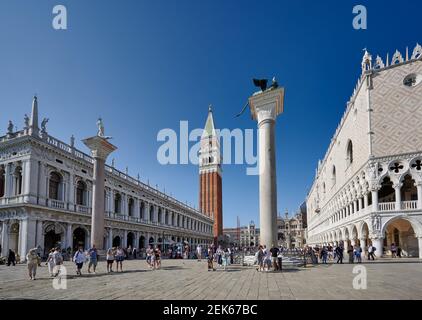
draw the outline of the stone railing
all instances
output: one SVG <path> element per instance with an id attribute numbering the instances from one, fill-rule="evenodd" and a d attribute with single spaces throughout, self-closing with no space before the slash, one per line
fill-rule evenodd
<path id="1" fill-rule="evenodd" d="M 395 202 L 385 202 L 383 203 L 379 203 L 378 206 L 378 211 L 394 211 L 395 209 Z"/>
<path id="2" fill-rule="evenodd" d="M 50 207 L 52 208 L 64 210 L 65 208 L 65 203 L 62 201 L 52 199 L 48 199 L 48 207 Z"/>
<path id="3" fill-rule="evenodd" d="M 91 208 L 86 206 L 80 205 L 76 205 L 76 209 L 75 211 L 79 213 L 87 214 L 91 214 Z"/>
<path id="4" fill-rule="evenodd" d="M 401 204 L 402 211 L 403 210 L 414 210 L 418 209 L 418 201 L 416 200 L 412 201 L 403 201 Z"/>

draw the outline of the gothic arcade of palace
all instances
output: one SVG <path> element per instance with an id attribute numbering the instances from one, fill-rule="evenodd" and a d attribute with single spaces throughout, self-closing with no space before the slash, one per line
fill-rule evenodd
<path id="1" fill-rule="evenodd" d="M 62 248 L 74 248 L 80 245 L 89 246 L 92 206 L 92 191 L 93 161 L 92 157 L 74 148 L 74 137 L 68 145 L 46 133 L 45 122 L 38 129 L 38 102 L 34 97 L 31 118 L 25 116 L 25 126 L 23 130 L 13 131 L 13 125 L 9 125 L 8 133 L 0 138 L 0 209 L 1 255 L 6 257 L 9 247 L 23 258 L 30 248 L 41 246 L 44 253 L 51 248 L 58 245 Z M 172 243 L 187 242 L 192 246 L 209 244 L 213 242 L 213 229 L 214 221 L 211 215 L 203 213 L 149 186 L 111 166 L 106 165 L 105 198 L 105 212 L 104 249 L 113 246 L 145 248 L 149 243 L 165 247 Z"/>
<path id="2" fill-rule="evenodd" d="M 391 255 L 390 248 L 393 243 L 403 250 L 403 255 L 422 258 L 422 59 L 422 47 L 418 44 L 413 51 L 406 50 L 405 54 L 396 51 L 392 58 L 384 60 L 379 56 L 373 60 L 371 55 L 366 51 L 362 63 L 362 73 L 355 90 L 323 160 L 319 162 L 314 182 L 307 198 L 308 226 L 308 244 L 317 245 L 345 243 L 345 247 L 351 244 L 360 244 L 364 252 L 370 243 L 377 248 L 376 255 Z"/>

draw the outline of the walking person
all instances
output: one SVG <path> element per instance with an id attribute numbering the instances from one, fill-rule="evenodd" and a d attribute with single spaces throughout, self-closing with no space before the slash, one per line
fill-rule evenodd
<path id="1" fill-rule="evenodd" d="M 132 251 L 133 260 L 134 259 L 138 258 L 137 257 L 137 249 L 135 246 Z"/>
<path id="2" fill-rule="evenodd" d="M 372 245 L 371 243 L 368 247 L 368 260 L 371 260 L 372 257 L 372 260 L 375 260 L 374 254 L 375 250 L 375 246 L 374 248 Z"/>
<path id="3" fill-rule="evenodd" d="M 63 257 L 60 251 L 60 249 L 61 248 L 57 247 L 54 249 L 53 256 L 53 265 L 54 263 L 53 271 L 53 275 L 55 278 L 59 274 L 61 270 L 61 266 L 63 263 Z"/>
<path id="4" fill-rule="evenodd" d="M 33 248 L 32 250 L 31 248 L 26 256 L 28 271 L 30 279 L 31 280 L 35 280 L 37 268 L 39 263 L 39 258 L 37 254 L 37 248 Z"/>
<path id="5" fill-rule="evenodd" d="M 146 250 L 146 261 L 149 267 L 151 267 L 151 261 L 152 251 L 152 247 L 150 244 L 149 246 Z"/>
<path id="6" fill-rule="evenodd" d="M 278 269 L 281 273 L 282 271 L 282 255 L 283 251 L 282 246 L 279 250 L 277 258 L 278 260 Z"/>
<path id="7" fill-rule="evenodd" d="M 15 252 L 11 249 L 9 249 L 9 251 L 7 259 L 7 266 L 10 266 L 12 263 L 14 267 L 16 264 L 16 257 Z"/>
<path id="8" fill-rule="evenodd" d="M 321 256 L 322 262 L 323 264 L 327 264 L 328 251 L 327 247 L 324 246 L 321 251 Z"/>
<path id="9" fill-rule="evenodd" d="M 77 267 L 77 269 L 76 274 L 80 276 L 82 275 L 81 271 L 84 263 L 86 259 L 85 253 L 84 253 L 81 245 L 78 250 L 76 252 L 73 258 L 74 261 Z"/>
<path id="10" fill-rule="evenodd" d="M 392 243 L 390 248 L 391 252 L 392 258 L 396 258 L 397 257 L 396 252 L 397 252 L 397 248 L 395 244 L 396 243 Z"/>
<path id="11" fill-rule="evenodd" d="M 223 270 L 226 270 L 227 264 L 228 266 L 229 257 L 229 253 L 227 247 L 222 253 L 222 264 Z"/>
<path id="12" fill-rule="evenodd" d="M 96 274 L 96 270 L 98 259 L 98 253 L 96 248 L 94 244 L 88 251 L 89 259 L 88 269 L 88 273 L 91 273 L 91 267 L 93 267 L 93 273 Z"/>
<path id="13" fill-rule="evenodd" d="M 354 249 L 354 255 L 356 259 L 357 263 L 361 263 L 362 261 L 361 256 L 362 252 L 362 248 L 358 245 L 356 245 Z"/>
<path id="14" fill-rule="evenodd" d="M 42 249 L 40 245 L 38 245 L 36 249 L 36 252 L 39 258 L 38 261 L 38 266 L 41 267 L 41 259 Z"/>
<path id="15" fill-rule="evenodd" d="M 156 266 L 156 258 L 155 249 L 151 248 L 150 264 L 151 269 L 154 270 L 155 270 Z"/>
<path id="16" fill-rule="evenodd" d="M 335 252 L 337 257 L 337 261 L 336 263 L 338 264 L 340 264 L 338 263 L 343 264 L 343 253 L 344 249 L 341 245 L 337 246 Z"/>
<path id="17" fill-rule="evenodd" d="M 117 250 L 113 247 L 108 249 L 106 254 L 107 266 L 107 272 L 109 273 L 113 272 L 112 267 L 113 267 L 113 263 L 115 259 L 115 250 Z"/>
<path id="18" fill-rule="evenodd" d="M 123 249 L 119 246 L 116 251 L 115 257 L 116 261 L 116 265 L 117 273 L 119 270 L 119 264 L 120 266 L 120 271 L 123 272 L 122 267 L 122 263 L 125 258 L 125 253 Z"/>
<path id="19" fill-rule="evenodd" d="M 278 269 L 277 264 L 279 249 L 278 247 L 274 245 L 274 243 L 273 242 L 272 247 L 270 250 L 271 254 L 271 258 L 274 271 L 276 271 Z"/>
<path id="20" fill-rule="evenodd" d="M 51 249 L 50 250 L 47 259 L 46 264 L 48 267 L 49 273 L 52 278 L 54 275 L 54 266 L 55 268 L 54 253 L 55 249 L 53 248 Z"/>
<path id="21" fill-rule="evenodd" d="M 207 263 L 208 261 L 208 271 L 215 271 L 215 269 L 213 265 L 214 257 L 213 249 L 210 246 L 208 249 Z"/>
<path id="22" fill-rule="evenodd" d="M 259 246 L 259 249 L 257 253 L 257 260 L 258 266 L 257 271 L 264 271 L 264 258 L 265 256 L 264 251 L 262 246 Z"/>
<path id="23" fill-rule="evenodd" d="M 154 249 L 155 261 L 155 268 L 158 269 L 161 267 L 161 249 L 160 251 L 159 247 L 156 247 L 155 251 Z"/>

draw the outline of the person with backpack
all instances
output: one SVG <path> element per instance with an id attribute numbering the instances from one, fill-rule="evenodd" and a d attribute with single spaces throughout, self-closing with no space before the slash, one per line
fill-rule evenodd
<path id="1" fill-rule="evenodd" d="M 88 251 L 89 256 L 88 273 L 91 273 L 91 267 L 93 267 L 93 273 L 95 274 L 98 261 L 98 253 L 96 248 L 94 244 Z"/>
<path id="2" fill-rule="evenodd" d="M 77 269 L 76 274 L 81 276 L 82 275 L 81 271 L 84 263 L 86 259 L 85 252 L 84 254 L 83 250 L 81 245 L 78 250 L 75 254 L 73 259 L 77 267 Z"/>
<path id="3" fill-rule="evenodd" d="M 61 265 L 63 264 L 63 257 L 60 251 L 60 249 L 61 248 L 57 247 L 54 249 L 53 256 L 54 267 L 53 270 L 53 276 L 56 277 L 60 272 Z"/>
<path id="4" fill-rule="evenodd" d="M 375 260 L 375 254 L 374 254 L 376 250 L 376 249 L 372 244 L 368 246 L 368 260 L 371 260 L 372 257 L 372 260 Z"/>
<path id="5" fill-rule="evenodd" d="M 362 252 L 362 248 L 358 245 L 355 245 L 354 250 L 354 252 L 353 252 L 356 259 L 357 263 L 361 263 L 362 261 L 361 256 Z"/>

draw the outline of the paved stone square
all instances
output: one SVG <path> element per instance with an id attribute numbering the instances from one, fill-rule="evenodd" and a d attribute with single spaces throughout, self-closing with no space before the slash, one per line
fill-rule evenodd
<path id="1" fill-rule="evenodd" d="M 105 274 L 105 262 L 100 262 L 96 274 L 88 274 L 85 266 L 81 277 L 75 276 L 75 265 L 70 262 L 64 263 L 69 273 L 66 290 L 54 290 L 45 265 L 38 269 L 38 280 L 28 281 L 26 265 L 18 265 L 14 267 L 0 266 L 0 299 L 176 299 L 229 299 L 238 300 L 261 299 L 320 299 L 324 300 L 343 299 L 422 299 L 422 263 L 415 259 L 404 259 L 399 261 L 385 260 L 362 264 L 367 268 L 367 290 L 354 290 L 352 284 L 355 276 L 352 272 L 354 265 L 345 264 L 341 265 L 333 264 L 286 270 L 282 273 L 268 272 L 257 272 L 255 268 L 232 265 L 225 271 L 207 272 L 207 261 L 198 262 L 194 260 L 164 260 L 161 270 L 148 270 L 145 260 L 134 260 L 124 261 L 124 273 Z"/>

